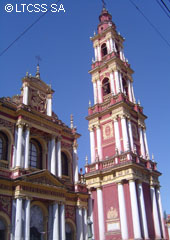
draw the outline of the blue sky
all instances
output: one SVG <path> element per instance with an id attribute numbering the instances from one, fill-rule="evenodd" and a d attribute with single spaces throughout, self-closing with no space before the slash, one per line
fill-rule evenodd
<path id="1" fill-rule="evenodd" d="M 86 155 L 90 157 L 88 124 L 86 120 L 89 99 L 93 100 L 93 94 L 91 80 L 88 70 L 90 70 L 91 64 L 91 60 L 94 55 L 92 45 L 89 38 L 96 29 L 98 22 L 98 17 L 101 11 L 102 5 L 99 0 L 61 0 L 65 10 L 58 13 L 48 13 L 35 25 L 2 56 L 0 58 L 1 79 L 0 96 L 11 96 L 20 93 L 21 79 L 27 71 L 34 76 L 36 69 L 36 61 L 35 56 L 40 55 L 42 59 L 40 66 L 41 78 L 47 83 L 51 84 L 55 92 L 53 100 L 53 109 L 57 114 L 66 124 L 70 125 L 70 114 L 73 113 L 74 117 L 74 123 L 77 127 L 78 131 L 82 136 L 79 140 L 79 164 L 81 168 L 84 164 Z M 169 136 L 170 132 L 169 125 L 170 121 L 169 100 L 170 85 L 169 76 L 170 49 L 166 43 L 160 38 L 146 21 L 132 5 L 129 0 L 106 0 L 107 8 L 111 14 L 119 32 L 125 37 L 125 43 L 124 45 L 125 55 L 135 72 L 133 75 L 135 96 L 137 100 L 140 99 L 141 104 L 144 108 L 144 113 L 149 117 L 146 121 L 148 142 L 150 153 L 154 153 L 155 160 L 158 164 L 158 170 L 164 174 L 160 177 L 163 208 L 170 214 L 170 204 L 169 206 L 170 190 L 169 184 L 170 166 L 169 151 L 170 143 Z M 51 0 L 25 0 L 25 2 L 20 0 L 3 0 L 0 4 L 0 52 L 4 50 L 17 36 L 43 13 L 9 13 L 5 12 L 4 8 L 7 3 L 18 4 L 18 9 L 21 3 L 29 4 L 44 3 L 49 5 L 56 2 Z M 156 1 L 140 0 L 133 0 L 150 20 L 159 29 L 166 39 L 170 42 L 170 36 L 169 19 L 163 12 L 158 5 Z"/>

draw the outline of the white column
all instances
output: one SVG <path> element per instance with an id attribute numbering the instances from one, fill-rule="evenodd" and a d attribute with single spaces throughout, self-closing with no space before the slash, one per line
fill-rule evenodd
<path id="1" fill-rule="evenodd" d="M 107 53 L 110 53 L 110 47 L 109 38 L 106 43 L 107 47 Z"/>
<path id="2" fill-rule="evenodd" d="M 53 240 L 59 240 L 59 218 L 58 207 L 58 203 L 55 203 L 53 206 Z"/>
<path id="3" fill-rule="evenodd" d="M 13 168 L 16 167 L 16 159 L 17 155 L 16 157 L 17 151 L 17 146 L 18 134 L 18 130 L 16 126 L 15 128 L 15 137 L 13 149 L 12 165 Z"/>
<path id="4" fill-rule="evenodd" d="M 91 157 L 91 163 L 94 163 L 95 161 L 95 144 L 94 133 L 94 129 L 93 128 L 89 128 L 90 132 L 90 143 Z"/>
<path id="5" fill-rule="evenodd" d="M 96 82 L 93 82 L 93 86 L 94 100 L 94 104 L 98 103 L 97 102 L 97 86 Z"/>
<path id="6" fill-rule="evenodd" d="M 130 141 L 130 148 L 132 152 L 134 149 L 133 150 L 134 146 L 133 137 L 132 130 L 131 121 L 132 120 L 128 119 L 128 129 Z"/>
<path id="7" fill-rule="evenodd" d="M 122 79 L 122 75 L 119 71 L 119 78 L 121 91 L 123 93 L 124 92 Z"/>
<path id="8" fill-rule="evenodd" d="M 29 144 L 30 138 L 29 140 L 30 136 L 30 131 L 29 127 L 27 127 L 25 133 L 25 166 L 23 166 L 27 169 L 29 166 Z"/>
<path id="9" fill-rule="evenodd" d="M 16 200 L 16 212 L 15 227 L 15 238 L 13 239 L 17 240 L 21 240 L 22 238 L 22 199 L 18 198 Z"/>
<path id="10" fill-rule="evenodd" d="M 105 238 L 105 234 L 104 219 L 103 203 L 102 189 L 101 188 L 97 188 L 97 199 L 98 213 L 98 217 L 99 233 L 99 240 L 104 240 Z"/>
<path id="11" fill-rule="evenodd" d="M 120 85 L 119 78 L 119 74 L 117 70 L 114 71 L 116 85 L 116 93 L 118 94 L 120 91 Z"/>
<path id="12" fill-rule="evenodd" d="M 162 204 L 160 190 L 159 188 L 156 188 L 156 194 L 158 205 L 160 215 L 161 221 L 161 226 L 164 240 L 165 238 L 166 240 L 165 226 L 164 221 L 164 217 L 162 208 Z"/>
<path id="13" fill-rule="evenodd" d="M 51 147 L 51 140 L 49 140 L 48 143 L 48 169 L 51 173 L 51 150 L 52 152 Z"/>
<path id="14" fill-rule="evenodd" d="M 129 141 L 128 137 L 127 126 L 126 117 L 124 116 L 121 117 L 121 121 L 122 131 L 123 137 L 124 151 L 128 151 L 129 149 Z"/>
<path id="15" fill-rule="evenodd" d="M 55 141 L 55 137 L 53 137 L 51 141 L 51 173 L 55 175 L 56 175 L 56 148 Z"/>
<path id="16" fill-rule="evenodd" d="M 111 52 L 113 52 L 114 46 L 113 39 L 111 37 L 110 40 Z"/>
<path id="17" fill-rule="evenodd" d="M 95 61 L 97 61 L 98 60 L 97 47 L 94 48 L 95 57 Z"/>
<path id="18" fill-rule="evenodd" d="M 100 46 L 98 46 L 97 49 L 98 57 L 98 61 L 101 61 L 101 53 Z"/>
<path id="19" fill-rule="evenodd" d="M 57 167 L 58 171 L 58 177 L 60 177 L 61 179 L 62 175 L 62 170 L 61 155 L 61 139 L 59 136 L 57 143 L 57 159 L 58 169 Z"/>
<path id="20" fill-rule="evenodd" d="M 143 191 L 142 183 L 138 183 L 137 185 L 139 200 L 141 212 L 142 224 L 143 228 L 144 236 L 145 239 L 149 239 L 148 228 L 147 222 L 146 211 L 145 204 L 144 200 Z"/>
<path id="21" fill-rule="evenodd" d="M 139 127 L 139 132 L 140 140 L 140 144 L 141 154 L 144 158 L 145 157 L 145 153 L 144 142 L 142 129 L 143 128 Z"/>
<path id="22" fill-rule="evenodd" d="M 115 96 L 116 92 L 114 82 L 113 72 L 111 72 L 110 75 L 111 91 Z"/>
<path id="23" fill-rule="evenodd" d="M 53 236 L 52 238 L 53 234 L 53 205 L 49 205 L 48 220 L 48 240 L 53 240 Z"/>
<path id="24" fill-rule="evenodd" d="M 120 215 L 121 231 L 122 239 L 125 240 L 129 239 L 128 238 L 128 230 L 127 221 L 126 208 L 125 203 L 124 192 L 123 185 L 122 183 L 118 183 L 118 193 L 119 209 Z"/>
<path id="25" fill-rule="evenodd" d="M 48 99 L 47 97 L 47 114 L 48 116 L 52 116 L 52 97 L 51 95 Z"/>
<path id="26" fill-rule="evenodd" d="M 76 143 L 76 146 L 73 146 L 73 169 L 74 179 L 74 183 L 77 183 L 79 181 L 78 170 L 78 162 L 77 147 L 78 147 Z"/>
<path id="27" fill-rule="evenodd" d="M 157 239 L 161 239 L 161 232 L 160 228 L 159 217 L 158 212 L 156 199 L 155 188 L 154 186 L 151 186 L 150 189 L 151 194 L 152 208 L 154 223 L 155 232 L 156 236 Z"/>
<path id="28" fill-rule="evenodd" d="M 168 234 L 170 240 L 170 226 L 168 226 Z"/>
<path id="29" fill-rule="evenodd" d="M 148 158 L 149 159 L 150 159 L 149 152 L 148 143 L 147 142 L 146 129 L 143 129 L 144 142 L 145 144 L 146 154 Z"/>
<path id="30" fill-rule="evenodd" d="M 97 126 L 96 130 L 97 128 L 96 132 L 97 138 L 97 146 L 99 159 L 101 162 L 102 158 L 102 151 L 101 136 L 101 131 L 100 126 Z"/>
<path id="31" fill-rule="evenodd" d="M 121 150 L 120 138 L 119 129 L 118 120 L 116 119 L 114 119 L 114 127 L 115 137 L 116 149 L 117 147 L 119 154 Z"/>
<path id="32" fill-rule="evenodd" d="M 101 84 L 100 80 L 97 80 L 97 84 L 98 94 L 98 102 L 101 103 L 102 103 L 102 91 Z"/>
<path id="33" fill-rule="evenodd" d="M 132 103 L 133 102 L 132 93 L 131 87 L 131 83 L 129 79 L 128 82 L 128 93 L 129 99 Z"/>
<path id="34" fill-rule="evenodd" d="M 136 103 L 135 96 L 134 97 L 134 92 L 132 82 L 131 84 L 131 88 L 132 92 L 133 102 Z"/>
<path id="35" fill-rule="evenodd" d="M 65 226 L 65 205 L 63 204 L 61 204 L 60 207 L 61 223 L 60 225 L 61 227 L 60 231 L 61 235 L 60 239 L 65 240 L 66 239 Z"/>
<path id="36" fill-rule="evenodd" d="M 139 210 L 137 200 L 136 189 L 136 185 L 134 180 L 131 180 L 129 181 L 130 195 L 132 210 L 132 218 L 133 224 L 134 238 L 137 239 L 141 239 L 141 230 L 139 214 Z"/>
<path id="37" fill-rule="evenodd" d="M 77 232 L 77 240 L 83 240 L 83 229 L 82 214 L 82 208 L 79 208 L 79 206 L 76 210 L 76 218 Z"/>
<path id="38" fill-rule="evenodd" d="M 21 167 L 21 163 L 22 153 L 22 139 L 23 131 L 23 127 L 20 123 L 18 126 L 18 132 L 17 147 L 17 156 L 16 163 L 16 167 Z"/>
<path id="39" fill-rule="evenodd" d="M 14 198 L 12 201 L 12 212 L 11 223 L 11 227 L 10 240 L 15 240 L 15 224 L 16 210 L 16 201 Z"/>
<path id="40" fill-rule="evenodd" d="M 94 230 L 93 215 L 93 201 L 91 193 L 91 191 L 89 191 L 90 196 L 89 194 L 88 205 L 88 215 L 90 218 L 91 223 L 92 221 L 92 233 L 94 237 Z"/>
<path id="41" fill-rule="evenodd" d="M 83 210 L 83 216 L 84 218 L 83 225 L 84 223 L 83 228 L 84 240 L 88 240 L 88 236 L 87 225 L 87 210 L 85 207 Z"/>
<path id="42" fill-rule="evenodd" d="M 30 240 L 30 200 L 28 199 L 29 200 L 25 200 L 25 239 L 23 240 Z"/>
<path id="43" fill-rule="evenodd" d="M 23 88 L 23 104 L 28 105 L 28 87 L 26 84 Z"/>

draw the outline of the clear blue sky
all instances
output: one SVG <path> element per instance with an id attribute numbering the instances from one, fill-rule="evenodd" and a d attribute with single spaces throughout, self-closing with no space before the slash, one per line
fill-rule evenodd
<path id="1" fill-rule="evenodd" d="M 46 83 L 50 83 L 55 91 L 53 102 L 53 109 L 66 124 L 70 125 L 70 114 L 73 113 L 74 117 L 74 123 L 77 127 L 78 131 L 82 136 L 79 140 L 79 166 L 82 167 L 85 162 L 86 153 L 90 158 L 88 125 L 86 119 L 89 99 L 93 100 L 93 93 L 90 75 L 87 73 L 91 66 L 91 60 L 94 55 L 92 45 L 89 38 L 93 35 L 98 23 L 98 17 L 101 11 L 102 5 L 100 0 L 61 0 L 66 12 L 53 13 L 49 12 L 42 19 L 0 58 L 0 67 L 1 71 L 0 78 L 0 96 L 11 96 L 20 93 L 21 79 L 27 71 L 33 75 L 35 74 L 36 62 L 35 56 L 40 55 L 42 59 L 40 65 L 41 77 Z M 169 106 L 170 78 L 169 80 L 170 49 L 156 33 L 146 21 L 132 5 L 129 0 L 106 0 L 107 4 L 107 8 L 112 15 L 118 31 L 126 38 L 124 47 L 125 51 L 125 55 L 135 72 L 133 76 L 134 82 L 134 87 L 136 99 L 140 99 L 141 104 L 144 108 L 144 112 L 148 117 L 146 122 L 148 141 L 150 153 L 154 152 L 155 160 L 158 164 L 158 168 L 164 175 L 160 178 L 163 207 L 170 214 L 170 203 L 169 205 L 170 191 L 169 183 L 170 177 L 170 159 L 169 155 L 170 139 L 170 110 Z M 36 19 L 42 14 L 40 13 L 5 13 L 4 6 L 8 3 L 14 4 L 27 3 L 25 4 L 45 3 L 49 5 L 56 1 L 48 0 L 25 0 L 21 2 L 20 0 L 3 0 L 0 4 L 0 52 L 5 48 L 26 28 Z M 169 20 L 158 5 L 156 1 L 140 0 L 133 0 L 150 20 L 156 25 L 168 41 L 170 41 L 170 35 Z"/>

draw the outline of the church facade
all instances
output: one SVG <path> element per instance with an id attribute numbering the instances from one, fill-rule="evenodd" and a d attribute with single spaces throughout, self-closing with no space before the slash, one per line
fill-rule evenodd
<path id="1" fill-rule="evenodd" d="M 161 174 L 157 169 L 156 163 L 150 158 L 146 134 L 145 116 L 142 107 L 136 102 L 133 87 L 132 70 L 123 53 L 123 37 L 118 33 L 110 15 L 104 6 L 99 19 L 98 31 L 92 38 L 95 56 L 90 72 L 92 79 L 94 98 L 94 106 L 89 106 L 87 119 L 89 123 L 91 155 L 91 163 L 86 162 L 84 175 L 78 171 L 77 140 L 80 136 L 74 127 L 72 117 L 70 127 L 66 126 L 52 110 L 52 97 L 54 92 L 51 87 L 41 80 L 38 65 L 36 75 L 32 76 L 27 73 L 22 80 L 21 94 L 11 98 L 7 97 L 0 98 L 0 240 L 94 240 L 161 239 L 169 239 L 165 226 L 161 202 L 159 178 Z"/>
<path id="2" fill-rule="evenodd" d="M 94 106 L 89 106 L 87 119 L 89 123 L 91 155 L 91 163 L 86 165 L 86 172 L 85 177 L 87 186 L 90 194 L 89 203 L 89 213 L 93 226 L 94 239 L 100 240 L 137 239 L 167 239 L 161 202 L 159 178 L 161 174 L 157 169 L 156 163 L 150 158 L 146 134 L 145 115 L 140 103 L 136 103 L 133 87 L 133 71 L 130 66 L 124 55 L 123 48 L 124 38 L 117 32 L 115 24 L 112 21 L 112 17 L 104 7 L 99 18 L 99 23 L 96 34 L 91 38 L 93 45 L 95 58 L 90 71 L 93 86 L 94 102 Z"/>

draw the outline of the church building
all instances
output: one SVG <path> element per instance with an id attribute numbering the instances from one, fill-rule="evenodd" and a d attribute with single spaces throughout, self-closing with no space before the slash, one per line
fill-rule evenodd
<path id="1" fill-rule="evenodd" d="M 157 164 L 150 157 L 147 141 L 145 120 L 146 116 L 141 105 L 136 102 L 133 87 L 133 71 L 124 55 L 123 46 L 124 39 L 117 31 L 111 16 L 104 6 L 100 15 L 96 34 L 92 38 L 95 57 L 89 72 L 92 78 L 94 104 L 89 106 L 87 119 L 89 123 L 91 158 L 91 162 L 86 161 L 85 174 L 78 170 L 77 140 L 80 136 L 73 124 L 73 117 L 71 116 L 71 127 L 66 126 L 53 111 L 52 102 L 54 90 L 41 79 L 38 64 L 35 76 L 28 74 L 22 79 L 21 95 L 0 98 L 0 240 L 88 240 L 169 239 L 165 226 L 161 202 L 159 178 L 161 174 L 157 169 Z"/>
<path id="2" fill-rule="evenodd" d="M 87 119 L 89 123 L 91 155 L 91 164 L 86 163 L 85 169 L 86 171 L 85 177 L 87 186 L 90 194 L 89 203 L 89 215 L 93 224 L 93 229 L 94 239 L 99 240 L 138 239 L 166 239 L 164 220 L 161 202 L 159 178 L 161 174 L 157 169 L 157 164 L 150 159 L 149 151 L 147 141 L 145 121 L 146 117 L 140 104 L 136 102 L 133 87 L 133 71 L 124 55 L 123 46 L 124 38 L 117 32 L 115 24 L 112 21 L 112 17 L 104 6 L 98 21 L 97 33 L 91 39 L 93 45 L 95 58 L 93 61 L 90 72 L 93 86 L 94 106 L 89 106 Z"/>

